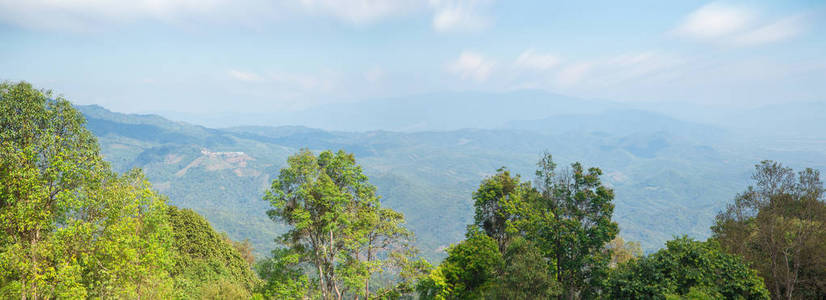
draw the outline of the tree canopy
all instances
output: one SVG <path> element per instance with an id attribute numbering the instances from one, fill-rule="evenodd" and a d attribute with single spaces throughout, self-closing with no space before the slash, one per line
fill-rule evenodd
<path id="1" fill-rule="evenodd" d="M 666 243 L 666 248 L 651 255 L 627 262 L 612 271 L 605 287 L 604 296 L 610 299 L 627 299 L 631 298 L 656 299 L 691 297 L 710 299 L 769 299 L 769 294 L 757 272 L 749 268 L 747 263 L 740 258 L 726 253 L 714 242 L 699 242 L 686 237 L 682 237 Z"/>
<path id="2" fill-rule="evenodd" d="M 96 139 L 84 126 L 84 118 L 68 101 L 47 91 L 36 90 L 28 83 L 1 83 L 0 88 L 0 207 L 0 291 L 6 295 L 20 294 L 22 299 L 92 297 L 160 297 L 170 291 L 168 271 L 171 261 L 169 233 L 164 199 L 152 191 L 151 186 L 138 170 L 121 176 L 111 172 L 99 153 Z"/>
<path id="3" fill-rule="evenodd" d="M 308 150 L 304 150 L 288 158 L 288 166 L 282 169 L 264 198 L 273 206 L 267 213 L 274 221 L 286 223 L 290 227 L 278 242 L 286 248 L 287 252 L 279 250 L 276 256 L 291 262 L 275 262 L 269 266 L 286 266 L 307 263 L 318 275 L 309 284 L 319 290 L 323 299 L 341 299 L 349 294 L 358 297 L 370 297 L 372 292 L 370 286 L 371 276 L 388 268 L 405 269 L 405 265 L 416 261 L 409 258 L 416 253 L 410 244 L 413 234 L 403 227 L 404 219 L 400 213 L 381 207 L 375 188 L 357 164 L 353 155 L 340 151 L 336 152 L 324 151 L 317 156 Z M 297 274 L 293 272 L 272 270 L 268 274 Z M 410 286 L 402 283 L 401 288 Z M 304 280 L 299 277 L 290 280 Z"/>
<path id="4" fill-rule="evenodd" d="M 29 83 L 1 83 L 0 88 L 0 297 L 28 299 L 123 298 L 165 299 L 172 298 L 205 298 L 181 283 L 191 274 L 196 257 L 211 257 L 217 255 L 229 255 L 236 259 L 213 260 L 206 269 L 227 268 L 233 271 L 224 278 L 233 283 L 241 280 L 247 296 L 255 283 L 249 266 L 229 244 L 218 238 L 203 218 L 188 210 L 182 219 L 179 210 L 167 206 L 165 197 L 156 192 L 140 170 L 133 170 L 121 175 L 112 172 L 99 153 L 96 138 L 86 129 L 84 117 L 66 100 L 47 91 L 36 90 Z M 203 239 L 204 233 L 212 239 Z"/>
<path id="5" fill-rule="evenodd" d="M 744 192 L 736 196 L 733 203 L 717 216 L 716 224 L 712 227 L 713 237 L 729 252 L 744 257 L 753 267 L 759 271 L 774 298 L 783 299 L 806 298 L 826 298 L 826 206 L 824 199 L 824 187 L 817 170 L 808 168 L 795 174 L 792 169 L 772 161 L 764 161 L 755 166 L 756 170 L 752 177 L 755 183 Z"/>

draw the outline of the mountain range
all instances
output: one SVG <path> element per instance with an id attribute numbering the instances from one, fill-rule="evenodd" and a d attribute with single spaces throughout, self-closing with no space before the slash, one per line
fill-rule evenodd
<path id="1" fill-rule="evenodd" d="M 104 156 L 118 172 L 141 167 L 158 190 L 167 195 L 171 204 L 191 208 L 205 216 L 217 230 L 224 231 L 235 240 L 249 239 L 260 257 L 276 246 L 273 239 L 285 229 L 267 218 L 268 204 L 260 198 L 289 156 L 302 148 L 344 150 L 355 154 L 386 205 L 405 214 L 408 227 L 416 234 L 418 245 L 428 257 L 441 258 L 445 247 L 463 238 L 465 226 L 472 221 L 472 194 L 482 179 L 504 166 L 532 181 L 536 162 L 545 151 L 562 167 L 576 161 L 603 169 L 603 181 L 616 191 L 614 219 L 619 223 L 623 238 L 639 241 L 647 252 L 657 249 L 674 236 L 685 234 L 699 238 L 707 238 L 715 214 L 747 186 L 752 166 L 763 159 L 774 159 L 796 167 L 803 166 L 826 169 L 826 122 L 818 123 L 825 105 L 814 103 L 791 107 L 755 109 L 724 122 L 694 122 L 620 104 L 578 99 L 532 91 L 502 94 L 450 93 L 369 102 L 334 105 L 293 115 L 290 122 L 326 129 L 297 126 L 245 126 L 210 128 L 151 115 L 122 114 L 97 106 L 76 106 L 86 115 L 88 128 L 98 136 Z M 771 114 L 795 109 L 809 111 L 805 114 L 787 113 Z M 758 128 L 746 135 L 743 128 Z M 783 115 L 807 117 L 791 120 Z M 782 122 L 776 127 L 764 123 Z M 251 120 L 250 124 L 266 122 Z"/>

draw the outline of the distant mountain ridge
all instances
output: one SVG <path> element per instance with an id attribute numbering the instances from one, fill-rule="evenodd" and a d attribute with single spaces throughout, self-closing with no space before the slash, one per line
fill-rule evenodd
<path id="1" fill-rule="evenodd" d="M 104 155 L 119 172 L 135 167 L 142 168 L 157 189 L 168 195 L 172 204 L 190 208 L 204 215 L 218 230 L 227 232 L 234 239 L 251 239 L 258 255 L 266 254 L 274 245 L 273 240 L 283 229 L 265 216 L 268 204 L 260 198 L 288 156 L 302 148 L 343 150 L 354 153 L 388 206 L 405 213 L 409 227 L 417 234 L 419 246 L 431 257 L 441 257 L 440 249 L 463 238 L 464 228 L 472 219 L 472 193 L 483 178 L 504 165 L 529 180 L 542 151 L 550 151 L 561 167 L 575 161 L 604 169 L 605 181 L 617 191 L 615 216 L 626 239 L 640 241 L 646 250 L 656 249 L 674 235 L 687 234 L 701 238 L 707 236 L 714 214 L 743 189 L 752 165 L 768 154 L 781 157 L 804 157 L 796 152 L 772 152 L 725 144 L 732 137 L 723 130 L 710 126 L 686 122 L 647 112 L 607 109 L 600 113 L 575 114 L 506 123 L 500 129 L 471 129 L 405 132 L 385 131 L 350 132 L 322 130 L 299 126 L 272 127 L 250 126 L 216 129 L 172 121 L 153 115 L 130 115 L 111 112 L 99 106 L 77 106 L 87 117 L 89 127 L 99 138 Z M 806 161 L 826 162 L 824 154 L 807 152 Z M 219 154 L 236 152 L 243 153 L 235 156 Z"/>
<path id="2" fill-rule="evenodd" d="M 609 109 L 619 109 L 627 107 L 621 104 L 608 101 L 588 100 L 551 93 L 539 90 L 520 90 L 516 91 L 492 93 L 482 92 L 438 92 L 388 98 L 371 99 L 358 102 L 328 103 L 297 111 L 277 112 L 262 114 L 232 114 L 220 113 L 205 115 L 167 112 L 163 115 L 173 118 L 188 120 L 196 123 L 213 124 L 218 127 L 234 127 L 252 124 L 270 126 L 299 125 L 327 130 L 355 132 L 360 132 L 380 130 L 406 132 L 429 131 L 446 131 L 471 128 L 480 129 L 500 128 L 510 121 L 542 118 L 558 114 L 573 114 L 596 113 Z M 247 121 L 241 124 L 237 116 L 241 116 Z"/>

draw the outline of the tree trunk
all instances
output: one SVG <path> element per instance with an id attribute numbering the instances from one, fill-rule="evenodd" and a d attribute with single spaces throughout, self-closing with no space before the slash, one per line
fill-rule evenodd
<path id="1" fill-rule="evenodd" d="M 31 242 L 31 262 L 34 269 L 34 277 L 37 277 L 37 270 L 39 269 L 38 265 L 37 252 L 37 246 L 40 236 L 40 228 L 36 228 L 34 233 L 34 237 Z M 32 298 L 34 300 L 38 300 L 37 289 L 37 284 L 35 280 L 32 280 L 31 284 Z"/>
<path id="2" fill-rule="evenodd" d="M 325 284 L 325 278 L 326 276 L 323 271 L 319 252 L 318 247 L 314 247 L 315 257 L 315 263 L 317 267 L 318 277 L 320 282 L 319 287 L 321 288 L 322 298 L 323 299 L 329 299 L 327 295 L 327 287 Z"/>
<path id="3" fill-rule="evenodd" d="M 369 289 L 370 273 L 368 268 L 368 272 L 367 277 L 365 280 L 365 300 L 368 300 L 370 292 Z M 367 262 L 369 266 L 369 264 L 372 258 L 372 241 L 368 244 L 367 255 Z"/>

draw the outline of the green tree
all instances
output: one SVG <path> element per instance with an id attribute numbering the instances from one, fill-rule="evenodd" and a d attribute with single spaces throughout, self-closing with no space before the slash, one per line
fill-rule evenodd
<path id="1" fill-rule="evenodd" d="M 229 298 L 249 298 L 259 281 L 249 264 L 238 250 L 225 237 L 214 230 L 205 218 L 189 209 L 180 209 L 170 205 L 167 210 L 173 240 L 174 258 L 174 267 L 170 273 L 174 278 L 176 297 L 181 298 L 194 299 L 225 298 L 231 296 L 225 293 L 221 294 L 219 289 L 235 295 Z"/>
<path id="2" fill-rule="evenodd" d="M 550 270 L 549 265 L 539 249 L 533 245 L 533 243 L 521 237 L 517 237 L 512 240 L 507 249 L 504 255 L 504 268 L 498 276 L 495 294 L 497 299 L 546 299 L 559 294 L 560 290 L 559 284 L 555 281 Z"/>
<path id="3" fill-rule="evenodd" d="M 448 256 L 429 276 L 420 283 L 418 287 L 420 299 L 479 299 L 494 296 L 494 290 L 496 283 L 495 279 L 504 262 L 501 254 L 498 250 L 497 242 L 492 238 L 481 232 L 470 227 L 467 238 L 463 241 L 452 246 L 447 249 Z"/>
<path id="4" fill-rule="evenodd" d="M 604 250 L 605 245 L 615 237 L 618 232 L 617 224 L 611 220 L 614 207 L 612 203 L 614 196 L 613 190 L 602 185 L 600 178 L 602 171 L 597 168 L 589 168 L 586 172 L 580 163 L 573 163 L 570 168 L 557 173 L 551 154 L 545 154 L 538 164 L 536 175 L 536 185 L 540 195 L 536 208 L 538 217 L 533 218 L 538 224 L 533 225 L 532 239 L 549 259 L 554 261 L 556 269 L 556 280 L 562 284 L 563 288 L 562 296 L 569 299 L 581 297 L 595 297 L 606 274 L 611 255 Z"/>
<path id="5" fill-rule="evenodd" d="M 263 283 L 258 292 L 268 299 L 312 299 L 316 297 L 317 284 L 306 275 L 305 271 L 302 267 L 302 258 L 300 254 L 286 248 L 273 249 L 272 257 L 257 262 L 256 269 Z"/>
<path id="6" fill-rule="evenodd" d="M 0 291 L 5 295 L 19 295 L 21 299 L 102 297 L 107 298 L 163 298 L 169 290 L 169 228 L 166 222 L 165 200 L 154 192 L 138 170 L 122 176 L 114 175 L 100 157 L 96 138 L 86 129 L 84 117 L 73 108 L 69 102 L 46 91 L 35 90 L 29 83 L 1 83 L 0 88 L 0 279 Z"/>
<path id="7" fill-rule="evenodd" d="M 4 265 L 4 278 L 16 278 L 23 298 L 37 299 L 50 294 L 51 287 L 61 282 L 50 255 L 54 251 L 52 234 L 58 227 L 58 222 L 81 206 L 78 195 L 83 193 L 87 183 L 98 180 L 98 173 L 104 168 L 95 138 L 84 126 L 84 119 L 65 99 L 53 97 L 52 93 L 37 90 L 27 83 L 5 83 L 0 83 L 0 165 L 0 225 L 2 232 L 0 243 Z M 66 277 L 65 284 L 74 285 L 73 279 Z"/>
<path id="8" fill-rule="evenodd" d="M 474 225 L 496 241 L 500 252 L 505 252 L 509 240 L 518 229 L 516 227 L 522 218 L 521 213 L 530 213 L 522 208 L 527 205 L 529 194 L 532 189 L 529 183 L 521 181 L 519 175 L 512 176 L 506 168 L 500 168 L 496 174 L 483 180 L 476 192 L 473 193 L 475 212 Z"/>
<path id="9" fill-rule="evenodd" d="M 171 230 L 166 212 L 165 198 L 155 192 L 140 170 L 133 170 L 120 177 L 112 176 L 106 179 L 100 188 L 84 197 L 82 208 L 68 217 L 54 234 L 57 248 L 56 256 L 71 262 L 63 266 L 71 267 L 76 263 L 82 275 L 82 283 L 89 297 L 98 298 L 146 298 L 151 299 L 166 298 L 172 291 L 172 285 L 169 273 L 173 262 Z"/>
<path id="10" fill-rule="evenodd" d="M 744 257 L 763 277 L 774 298 L 781 299 L 805 298 L 810 299 L 826 297 L 826 239 L 826 204 L 824 200 L 824 188 L 818 171 L 809 168 L 795 174 L 793 170 L 773 161 L 762 161 L 756 168 L 753 178 L 756 184 L 735 197 L 735 201 L 717 216 L 716 224 L 712 228 L 714 239 L 718 240 L 726 251 Z"/>
<path id="11" fill-rule="evenodd" d="M 287 159 L 288 166 L 282 169 L 264 198 L 273 206 L 267 213 L 274 221 L 286 223 L 290 228 L 278 241 L 284 246 L 302 263 L 309 263 L 315 270 L 322 299 L 342 299 L 347 292 L 357 296 L 370 297 L 371 289 L 369 283 L 372 275 L 390 264 L 405 260 L 391 259 L 397 256 L 410 253 L 402 250 L 410 247 L 408 242 L 413 235 L 402 227 L 403 215 L 381 206 L 375 188 L 357 164 L 353 155 L 339 150 L 336 154 L 326 150 L 317 156 L 308 150 L 303 150 Z M 274 265 L 288 265 L 283 262 Z"/>
<path id="12" fill-rule="evenodd" d="M 629 261 L 612 270 L 604 290 L 604 296 L 609 299 L 716 299 L 720 298 L 731 299 L 768 299 L 768 292 L 756 271 L 750 268 L 741 258 L 725 253 L 715 241 L 699 242 L 685 237 L 666 242 L 667 247 L 649 256 Z"/>

